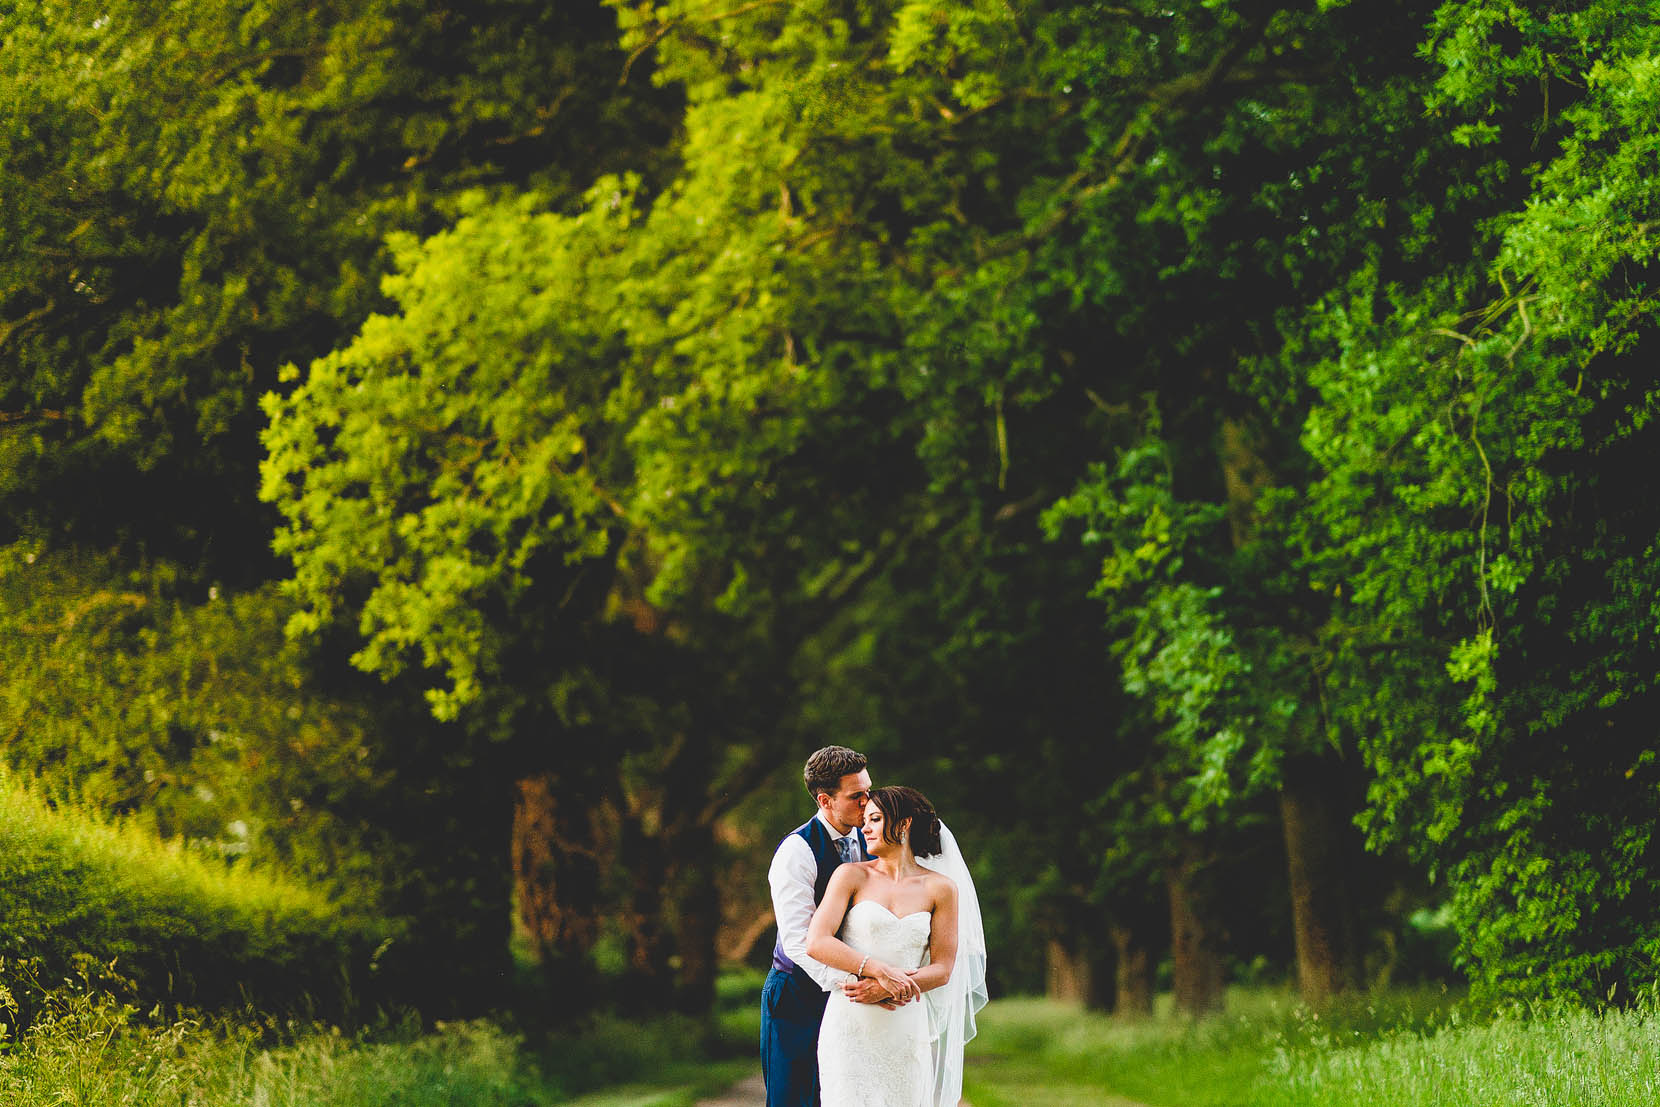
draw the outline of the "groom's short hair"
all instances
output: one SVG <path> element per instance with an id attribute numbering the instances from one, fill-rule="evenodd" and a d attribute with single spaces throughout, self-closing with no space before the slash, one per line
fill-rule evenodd
<path id="1" fill-rule="evenodd" d="M 811 754 L 805 764 L 803 776 L 809 794 L 815 798 L 821 793 L 835 795 L 840 787 L 843 777 L 863 771 L 868 767 L 865 756 L 847 747 L 833 745 L 822 748 Z"/>

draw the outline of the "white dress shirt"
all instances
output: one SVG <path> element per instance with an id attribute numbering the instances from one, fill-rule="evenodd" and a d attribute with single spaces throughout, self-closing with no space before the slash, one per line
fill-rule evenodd
<path id="1" fill-rule="evenodd" d="M 818 874 L 817 861 L 810 846 L 801 834 L 791 833 L 778 847 L 770 867 L 768 877 L 780 944 L 786 956 L 810 975 L 826 993 L 850 975 L 846 971 L 833 969 L 809 957 L 806 952 L 808 928 L 815 909 L 814 890 Z M 816 816 L 824 825 L 833 840 L 856 837 L 860 832 L 857 827 L 849 835 L 839 835 L 821 810 Z M 854 857 L 864 856 L 855 840 Z"/>

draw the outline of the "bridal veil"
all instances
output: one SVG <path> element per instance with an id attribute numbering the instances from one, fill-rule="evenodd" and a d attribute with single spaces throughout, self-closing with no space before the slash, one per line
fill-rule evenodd
<path id="1" fill-rule="evenodd" d="M 964 1045 L 976 1035 L 976 1016 L 988 999 L 986 984 L 987 951 L 982 916 L 972 877 L 952 833 L 942 823 L 940 830 L 942 849 L 940 855 L 917 859 L 919 864 L 951 879 L 957 885 L 959 906 L 958 943 L 955 966 L 948 983 L 926 993 L 935 1075 L 935 1107 L 957 1107 L 962 1093 Z"/>

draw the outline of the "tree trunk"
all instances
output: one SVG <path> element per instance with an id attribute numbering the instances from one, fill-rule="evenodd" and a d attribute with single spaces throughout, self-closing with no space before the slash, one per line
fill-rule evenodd
<path id="1" fill-rule="evenodd" d="M 542 974 L 554 996 L 590 996 L 594 992 L 591 953 L 600 931 L 601 877 L 599 854 L 590 815 L 583 804 L 561 801 L 557 774 L 546 773 L 516 781 L 512 853 L 518 921 L 538 951 Z"/>
<path id="2" fill-rule="evenodd" d="M 1113 1010 L 1120 1018 L 1133 1019 L 1150 1016 L 1153 1009 L 1153 968 L 1148 947 L 1134 929 L 1127 925 L 1114 925 L 1109 931 L 1115 952 L 1115 972 Z"/>
<path id="3" fill-rule="evenodd" d="M 1103 922 L 1100 911 L 1078 898 L 1067 897 L 1058 907 L 1054 921 L 1058 932 L 1052 934 L 1046 945 L 1046 995 L 1051 999 L 1078 1003 L 1095 1010 L 1110 1011 L 1113 999 L 1114 970 L 1111 947 L 1101 940 Z"/>
<path id="4" fill-rule="evenodd" d="M 1058 938 L 1051 938 L 1046 945 L 1046 997 L 1056 1001 L 1086 1004 L 1094 989 L 1093 970 L 1090 960 Z"/>
<path id="5" fill-rule="evenodd" d="M 471 816 L 461 814 L 467 807 L 459 800 L 443 888 L 435 889 L 449 909 L 434 913 L 445 920 L 437 925 L 452 936 L 447 947 L 428 947 L 427 954 L 442 952 L 442 962 L 424 966 L 421 978 L 430 989 L 451 997 L 447 1012 L 442 1002 L 422 1002 L 423 1015 L 475 1016 L 497 1007 L 509 995 L 512 977 L 509 946 L 511 917 L 512 880 L 502 855 L 511 835 L 511 804 L 508 782 L 493 770 L 480 771 Z"/>
<path id="6" fill-rule="evenodd" d="M 1220 937 L 1209 899 L 1203 888 L 1204 853 L 1197 843 L 1189 842 L 1183 846 L 1180 858 L 1168 871 L 1174 1001 L 1178 1010 L 1199 1018 L 1219 1010 L 1222 1004 L 1224 969 L 1220 948 Z"/>
<path id="7" fill-rule="evenodd" d="M 675 1009 L 688 1014 L 706 1014 L 713 1006 L 718 965 L 717 944 L 721 915 L 719 891 L 710 867 L 701 856 L 683 870 L 691 877 L 677 897 L 679 968 L 676 974 Z"/>
<path id="8" fill-rule="evenodd" d="M 716 874 L 719 847 L 712 813 L 717 807 L 712 797 L 684 786 L 683 781 L 696 778 L 701 769 L 715 760 L 711 744 L 696 734 L 674 744 L 675 756 L 665 764 L 663 845 L 669 868 L 665 875 L 666 901 L 673 920 L 671 968 L 673 987 L 671 1000 L 673 1009 L 694 1015 L 708 1012 L 713 1006 L 717 971 L 717 946 L 722 915 L 720 889 Z"/>
<path id="9" fill-rule="evenodd" d="M 1050 938 L 1045 947 L 1045 996 L 1054 1001 L 1081 1003 L 1090 988 L 1088 963 L 1077 956 L 1058 938 Z"/>
<path id="10" fill-rule="evenodd" d="M 1247 425 L 1235 419 L 1224 419 L 1221 426 L 1220 450 L 1226 496 L 1227 514 L 1231 538 L 1235 549 L 1239 549 L 1254 537 L 1258 527 L 1257 500 L 1270 482 L 1268 472 L 1258 453 L 1255 435 Z"/>
<path id="11" fill-rule="evenodd" d="M 1293 927 L 1300 993 L 1305 1002 L 1316 1005 L 1360 983 L 1357 929 L 1347 878 L 1348 851 L 1344 847 L 1353 830 L 1340 818 L 1339 792 L 1326 760 L 1313 755 L 1287 759 L 1280 801 L 1293 912 Z"/>
<path id="12" fill-rule="evenodd" d="M 617 821 L 616 857 L 619 874 L 630 889 L 619 918 L 629 954 L 626 976 L 614 986 L 620 1002 L 630 1010 L 648 1012 L 671 1010 L 705 1014 L 713 1002 L 720 913 L 719 887 L 714 874 L 716 850 L 711 797 L 687 783 L 706 767 L 713 755 L 695 734 L 677 733 L 664 736 L 655 765 L 647 772 L 630 778 L 622 790 L 625 800 Z"/>
<path id="13" fill-rule="evenodd" d="M 1284 782 L 1279 798 L 1287 857 L 1293 928 L 1300 991 L 1304 1000 L 1314 1005 L 1361 982 L 1356 922 L 1345 875 L 1349 852 L 1345 846 L 1353 832 L 1342 820 L 1340 783 L 1330 771 L 1330 757 L 1288 751 L 1285 756 Z M 1222 423 L 1220 447 L 1231 533 L 1236 550 L 1254 538 L 1258 525 L 1256 505 L 1269 480 L 1251 427 L 1230 418 Z M 1302 733 L 1291 749 L 1319 750 L 1319 741 L 1312 734 Z"/>
<path id="14" fill-rule="evenodd" d="M 664 936 L 670 957 L 665 965 L 671 987 L 668 1001 L 672 1009 L 691 1014 L 707 1013 L 713 1004 L 717 966 L 716 951 L 721 919 L 721 902 L 716 874 L 716 841 L 709 814 L 711 803 L 688 788 L 673 789 L 667 789 L 677 799 L 666 802 L 661 845 L 667 868 L 663 875 L 663 906 L 670 919 L 670 932 Z M 681 774 L 692 775 L 690 765 L 698 763 L 697 756 L 684 753 L 666 768 L 669 782 Z"/>

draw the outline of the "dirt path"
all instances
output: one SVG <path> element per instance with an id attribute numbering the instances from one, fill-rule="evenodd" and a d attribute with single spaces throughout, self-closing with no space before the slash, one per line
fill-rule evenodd
<path id="1" fill-rule="evenodd" d="M 765 1089 L 761 1075 L 757 1073 L 733 1086 L 720 1096 L 699 1101 L 697 1107 L 765 1107 Z"/>
<path id="2" fill-rule="evenodd" d="M 1116 1097 L 1101 1098 L 1098 1091 L 1079 1087 L 1073 1095 L 1073 1089 L 1047 1089 L 1035 1095 L 1033 1103 L 1039 1102 L 1049 1107 L 1145 1107 L 1133 1101 Z M 698 1101 L 697 1107 L 765 1107 L 765 1091 L 761 1076 L 757 1074 L 738 1083 L 719 1096 Z M 973 1107 L 965 1099 L 958 1107 Z"/>
<path id="3" fill-rule="evenodd" d="M 765 1107 L 765 1090 L 761 1075 L 757 1074 L 735 1085 L 720 1096 L 699 1101 L 697 1107 Z M 972 1107 L 965 1099 L 958 1107 Z"/>

